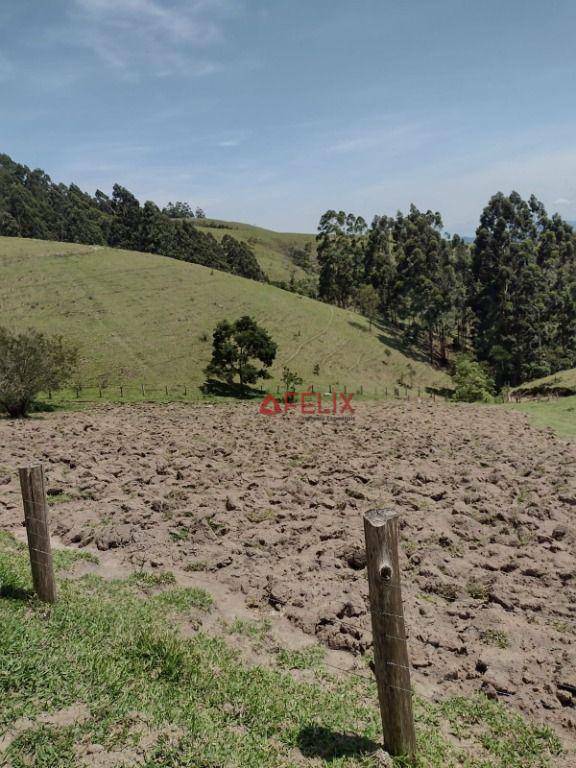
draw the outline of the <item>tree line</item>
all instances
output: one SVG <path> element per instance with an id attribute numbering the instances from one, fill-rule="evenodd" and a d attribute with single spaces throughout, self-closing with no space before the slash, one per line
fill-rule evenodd
<path id="1" fill-rule="evenodd" d="M 142 205 L 130 191 L 118 184 L 114 184 L 111 197 L 98 189 L 93 196 L 83 191 L 75 184 L 68 185 L 54 183 L 44 171 L 16 163 L 8 155 L 0 154 L 0 235 L 109 246 L 117 248 L 150 252 L 214 268 L 259 281 L 267 281 L 250 246 L 226 234 L 219 243 L 211 234 L 200 231 L 194 224 L 194 218 L 204 218 L 204 212 L 198 207 L 195 214 L 187 203 L 170 203 L 162 211 L 153 201 L 147 201 Z"/>
<path id="2" fill-rule="evenodd" d="M 533 196 L 526 201 L 516 191 L 507 196 L 498 192 L 483 210 L 473 243 L 444 233 L 441 214 L 431 211 L 423 212 L 412 206 L 407 214 L 376 216 L 369 227 L 361 216 L 329 210 L 322 216 L 318 228 L 319 298 L 343 307 L 354 305 L 372 320 L 378 315 L 402 329 L 406 342 L 424 341 L 431 361 L 446 364 L 452 352 L 469 352 L 488 367 L 498 386 L 514 385 L 576 366 L 576 233 L 559 215 L 549 216 L 543 204 Z"/>

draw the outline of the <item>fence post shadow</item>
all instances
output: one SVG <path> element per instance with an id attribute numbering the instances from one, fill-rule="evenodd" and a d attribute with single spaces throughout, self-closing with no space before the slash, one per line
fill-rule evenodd
<path id="1" fill-rule="evenodd" d="M 355 734 L 338 732 L 326 727 L 317 725 L 303 726 L 298 735 L 298 747 L 303 756 L 310 758 L 318 758 L 329 761 L 347 757 L 357 757 L 368 756 L 381 749 L 381 745 L 371 739 Z"/>

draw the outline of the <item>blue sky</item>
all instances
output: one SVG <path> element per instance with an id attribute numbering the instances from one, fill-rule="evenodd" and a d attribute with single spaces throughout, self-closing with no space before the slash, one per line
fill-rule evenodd
<path id="1" fill-rule="evenodd" d="M 108 192 L 117 180 L 142 199 L 187 200 L 204 207 L 210 216 L 251 222 L 282 230 L 313 231 L 322 212 L 332 206 L 371 216 L 406 208 L 411 203 L 441 211 L 447 230 L 473 233 L 483 204 L 497 190 L 533 193 L 568 219 L 576 219 L 576 2 L 567 0 L 230 0 L 2 0 L 0 7 L 0 150 L 27 164 L 44 168 L 56 181 L 75 182 L 92 193 L 98 187 Z"/>

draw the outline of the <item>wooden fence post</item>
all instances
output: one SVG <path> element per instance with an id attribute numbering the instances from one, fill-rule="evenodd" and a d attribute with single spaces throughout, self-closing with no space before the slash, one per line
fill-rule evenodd
<path id="1" fill-rule="evenodd" d="M 34 588 L 39 598 L 45 602 L 54 603 L 56 599 L 56 589 L 48 524 L 47 507 L 43 469 L 41 465 L 19 468 L 19 475 L 22 494 L 31 568 Z"/>
<path id="2" fill-rule="evenodd" d="M 145 390 L 144 385 L 145 384 L 141 383 L 141 393 L 144 398 L 145 395 Z"/>
<path id="3" fill-rule="evenodd" d="M 364 514 L 364 523 L 369 591 L 372 624 L 375 673 L 378 689 L 385 749 L 394 757 L 402 755 L 414 760 L 416 748 L 408 654 L 400 584 L 400 574 L 398 554 L 398 514 L 392 511 L 377 509 Z"/>

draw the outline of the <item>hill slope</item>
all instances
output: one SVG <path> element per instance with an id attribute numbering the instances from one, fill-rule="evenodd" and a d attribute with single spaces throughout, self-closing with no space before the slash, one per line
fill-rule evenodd
<path id="1" fill-rule="evenodd" d="M 528 397 L 541 395 L 556 394 L 561 396 L 572 395 L 576 395 L 576 368 L 558 372 L 549 376 L 534 380 L 524 384 L 514 390 L 515 395 Z"/>
<path id="2" fill-rule="evenodd" d="M 328 384 L 355 389 L 362 385 L 367 393 L 393 385 L 413 367 L 414 386 L 446 386 L 449 377 L 431 368 L 422 358 L 405 356 L 394 333 L 380 329 L 369 330 L 366 320 L 355 314 L 270 286 L 207 268 L 156 255 L 99 247 L 0 237 L 0 324 L 18 328 L 33 326 L 46 331 L 59 333 L 80 343 L 82 359 L 79 380 L 89 382 L 201 385 L 204 379 L 203 370 L 211 354 L 211 334 L 217 322 L 249 313 L 265 326 L 280 345 L 271 386 L 279 383 L 283 364 L 298 372 L 307 384 L 328 388 Z M 319 376 L 312 373 L 318 364 Z"/>
<path id="3" fill-rule="evenodd" d="M 253 250 L 261 267 L 272 281 L 289 281 L 293 272 L 297 278 L 303 278 L 306 273 L 290 259 L 289 254 L 290 248 L 303 248 L 308 245 L 315 256 L 316 243 L 314 234 L 292 233 L 281 233 L 248 224 L 211 219 L 194 219 L 195 225 L 204 231 L 212 234 L 216 239 L 221 240 L 224 235 L 228 234 L 240 241 L 246 242 Z"/>

